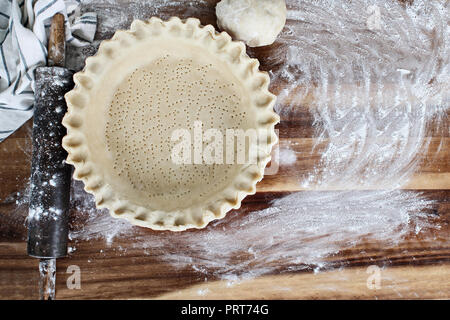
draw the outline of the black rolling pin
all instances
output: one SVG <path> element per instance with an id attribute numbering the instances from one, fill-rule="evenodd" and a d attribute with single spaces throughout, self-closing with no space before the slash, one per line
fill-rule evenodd
<path id="1" fill-rule="evenodd" d="M 72 72 L 63 67 L 65 63 L 64 15 L 56 14 L 52 20 L 49 40 L 48 57 L 49 67 L 40 67 L 35 70 L 35 98 L 33 128 L 33 147 L 31 171 L 31 190 L 28 221 L 28 231 L 27 250 L 29 255 L 40 259 L 41 281 L 40 285 L 41 299 L 54 299 L 54 270 L 46 270 L 54 268 L 56 264 L 54 259 L 67 256 L 68 228 L 70 194 L 71 168 L 65 161 L 67 154 L 60 143 L 67 132 L 61 122 L 67 108 L 63 95 L 73 87 Z"/>

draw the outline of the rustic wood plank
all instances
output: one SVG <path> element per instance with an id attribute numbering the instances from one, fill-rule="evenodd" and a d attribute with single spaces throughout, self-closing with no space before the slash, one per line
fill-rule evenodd
<path id="1" fill-rule="evenodd" d="M 68 258 L 58 260 L 57 285 L 57 299 L 99 299 L 154 298 L 160 295 L 164 298 L 180 298 L 179 293 L 188 298 L 208 298 L 195 295 L 200 290 L 210 289 L 213 294 L 210 298 L 229 298 L 234 295 L 242 299 L 295 298 L 306 298 L 315 293 L 315 286 L 325 286 L 331 288 L 335 295 L 331 292 L 318 294 L 315 298 L 351 298 L 346 295 L 349 288 L 332 277 L 341 271 L 332 270 L 314 273 L 307 270 L 287 276 L 290 280 L 286 281 L 271 277 L 264 277 L 250 281 L 252 292 L 242 289 L 238 295 L 234 289 L 214 292 L 217 287 L 213 277 L 208 277 L 208 281 L 205 285 L 205 275 L 197 273 L 191 269 L 176 269 L 171 265 L 158 261 L 157 257 L 142 255 L 141 250 L 128 249 L 126 255 L 111 249 L 104 249 L 103 241 L 92 241 L 77 244 L 77 251 Z M 395 298 L 403 297 L 393 295 L 395 291 L 403 291 L 404 287 L 396 285 L 410 278 L 423 279 L 427 283 L 413 282 L 409 283 L 410 292 L 413 296 L 402 293 L 404 297 L 417 298 L 449 298 L 448 277 L 450 270 L 450 248 L 414 248 L 407 245 L 403 247 L 381 249 L 364 243 L 360 248 L 356 248 L 347 253 L 332 258 L 336 267 L 346 265 L 345 272 L 349 272 L 347 279 L 354 283 L 353 294 L 358 294 L 362 297 Z M 0 243 L 0 252 L 4 259 L 0 260 L 0 288 L 0 298 L 37 298 L 37 261 L 25 255 L 25 243 Z M 392 282 L 388 287 L 390 291 L 372 292 L 363 287 L 367 274 L 362 278 L 354 274 L 366 269 L 370 265 L 377 265 L 388 272 L 383 275 Z M 69 290 L 65 284 L 69 276 L 66 271 L 70 265 L 78 265 L 81 270 L 81 290 Z M 280 292 L 270 290 L 274 283 L 291 288 L 296 293 L 284 295 Z M 118 241 L 116 245 L 124 246 L 131 244 Z M 295 290 L 298 285 L 304 286 L 300 293 Z M 195 284 L 194 289 L 178 292 Z M 370 254 L 361 255 L 362 249 Z M 423 246 L 423 242 L 413 244 Z M 397 273 L 389 275 L 395 269 Z M 428 243 L 431 247 L 436 244 Z"/>
<path id="2" fill-rule="evenodd" d="M 450 269 L 449 265 L 442 265 L 438 266 L 404 267 L 393 267 L 380 269 L 380 288 L 370 289 L 367 285 L 368 274 L 366 268 L 355 268 L 331 271 L 315 274 L 304 273 L 300 274 L 270 276 L 234 283 L 227 281 L 221 281 L 198 284 L 186 289 L 179 290 L 166 294 L 158 296 L 157 299 L 278 299 L 407 299 L 448 299 L 450 295 Z M 438 290 L 434 284 L 444 281 Z M 135 296 L 135 298 L 146 298 L 141 296 Z"/>
<path id="3" fill-rule="evenodd" d="M 320 159 L 323 148 L 326 144 L 327 140 L 322 141 L 316 148 L 313 147 L 317 145 L 317 139 L 313 138 L 287 138 L 281 137 L 279 144 L 279 149 L 288 149 L 294 152 L 297 157 L 296 163 L 285 165 L 281 165 L 276 175 L 266 175 L 263 180 L 257 186 L 258 191 L 265 192 L 310 190 L 315 188 L 315 186 L 304 187 L 300 184 L 317 165 Z M 450 138 L 435 137 L 430 139 L 430 143 L 426 151 L 422 151 L 423 158 L 416 172 L 412 175 L 407 183 L 401 189 L 450 189 Z M 371 186 L 371 189 L 385 189 L 386 185 L 379 184 L 375 186 Z M 334 188 L 331 186 L 327 186 L 327 190 L 341 190 L 346 189 L 341 186 Z M 357 186 L 349 184 L 348 189 L 355 189 Z M 370 143 L 381 142 L 374 139 Z M 398 157 L 403 156 L 399 153 Z"/>
<path id="4" fill-rule="evenodd" d="M 77 248 L 69 257 L 58 260 L 57 284 L 57 298 L 96 299 L 108 299 L 137 297 L 141 298 L 170 297 L 176 298 L 176 291 L 205 282 L 205 275 L 190 268 L 178 268 L 163 261 L 157 252 L 142 254 L 142 249 L 133 247 L 133 238 L 122 238 L 118 237 L 110 248 L 103 240 L 95 240 L 70 243 Z M 422 266 L 441 267 L 445 269 L 443 273 L 432 274 L 428 280 L 441 289 L 432 293 L 430 285 L 423 286 L 423 282 L 412 282 L 410 287 L 419 292 L 427 292 L 419 298 L 442 298 L 445 293 L 448 297 L 450 292 L 440 285 L 446 281 L 450 260 L 450 246 L 449 242 L 450 226 L 450 191 L 437 191 L 423 190 L 425 198 L 439 199 L 434 205 L 432 210 L 441 228 L 437 230 L 432 230 L 420 236 L 412 234 L 398 246 L 384 247 L 375 242 L 365 242 L 327 258 L 330 268 L 364 268 L 373 264 L 390 270 L 394 267 L 398 268 L 398 279 L 402 279 L 402 270 L 408 274 L 414 275 L 414 269 Z M 15 234 L 8 237 L 2 235 L 0 245 L 0 298 L 37 298 L 37 260 L 26 256 L 25 228 L 18 228 Z M 243 207 L 230 213 L 225 219 L 225 223 L 238 219 L 240 215 L 267 207 L 269 201 L 281 197 L 287 193 L 258 193 L 245 199 Z M 69 290 L 66 285 L 67 277 L 66 270 L 71 265 L 77 265 L 81 268 L 82 290 Z M 320 282 L 310 268 L 306 268 L 293 283 L 297 286 L 305 281 L 313 287 Z M 250 294 L 246 296 L 246 288 L 242 294 L 242 298 L 269 298 L 277 292 L 270 294 L 264 279 L 262 283 L 256 281 L 252 288 L 260 287 L 261 295 Z M 331 286 L 335 286 L 336 297 L 321 291 L 322 297 L 335 298 L 346 297 L 347 286 L 341 287 L 339 281 L 330 281 Z M 192 292 L 187 291 L 187 297 L 195 298 L 193 291 L 206 289 L 209 283 L 217 278 L 209 275 L 206 286 L 195 287 Z M 137 227 L 136 235 L 154 234 L 152 230 Z M 391 286 L 392 291 L 380 293 L 380 297 L 394 297 L 395 286 Z M 285 272 L 289 270 L 289 266 L 280 265 L 278 272 Z M 296 297 L 306 297 L 308 293 L 302 290 Z M 360 291 L 361 297 L 369 298 L 368 293 Z M 211 292 L 215 292 L 217 284 L 212 283 Z M 442 269 L 429 268 L 430 273 Z M 23 208 L 22 219 L 26 214 L 26 208 Z M 416 275 L 421 278 L 421 268 Z M 323 281 L 330 280 L 324 275 Z M 295 297 L 288 294 L 284 298 Z M 358 286 L 353 289 L 358 290 Z"/>
<path id="5" fill-rule="evenodd" d="M 106 246 L 103 240 L 82 241 L 70 244 L 78 249 L 65 259 L 58 260 L 57 283 L 57 298 L 65 299 L 74 298 L 86 299 L 93 298 L 239 298 L 243 299 L 330 298 L 336 299 L 371 298 L 449 298 L 450 254 L 450 145 L 450 132 L 447 127 L 433 126 L 426 132 L 426 138 L 430 138 L 430 147 L 423 151 L 423 161 L 417 171 L 404 188 L 423 192 L 423 197 L 436 201 L 430 209 L 441 229 L 425 231 L 421 236 L 411 234 L 401 244 L 390 247 L 383 247 L 374 242 L 363 242 L 328 258 L 331 270 L 315 273 L 308 267 L 302 272 L 271 275 L 230 285 L 211 276 L 205 284 L 205 275 L 188 268 L 179 269 L 162 261 L 157 252 L 143 255 L 141 248 L 133 248 L 133 239 L 125 238 L 116 239 L 111 247 Z M 0 145 L 0 299 L 34 299 L 38 297 L 38 277 L 37 260 L 26 256 L 26 232 L 24 221 L 27 214 L 27 202 L 22 200 L 29 180 L 31 151 L 31 121 L 30 121 Z M 289 113 L 282 113 L 279 126 L 280 148 L 288 148 L 297 154 L 297 161 L 293 164 L 281 166 L 277 175 L 267 176 L 258 186 L 257 194 L 245 198 L 241 209 L 230 212 L 225 219 L 225 223 L 233 221 L 241 216 L 266 207 L 271 200 L 279 198 L 293 191 L 307 192 L 299 184 L 300 179 L 313 169 L 320 159 L 321 148 L 312 149 L 317 143 L 317 133 L 313 125 L 314 92 L 300 100 L 287 98 L 280 102 L 279 109 L 289 109 Z M 181 7 L 178 2 L 159 8 L 152 6 L 150 2 L 119 0 L 114 4 L 106 1 L 93 1 L 84 5 L 83 10 L 99 12 L 99 26 L 96 39 L 110 38 L 115 29 L 127 29 L 134 18 L 146 19 L 155 14 L 165 19 L 175 15 L 185 18 L 196 17 L 204 24 L 215 24 L 214 6 L 217 0 L 210 0 L 199 3 L 190 1 Z M 283 52 L 282 44 L 276 43 L 271 47 L 248 48 L 249 55 L 260 60 L 262 70 L 276 72 L 283 62 L 283 54 L 273 57 L 272 50 Z M 380 290 L 370 291 L 366 285 L 367 276 L 366 267 L 374 264 L 382 267 L 382 286 Z M 66 285 L 67 275 L 66 270 L 69 265 L 78 265 L 82 272 L 82 290 L 69 290 Z M 70 48 L 69 57 L 88 56 L 96 52 L 96 45 L 79 48 Z M 73 212 L 74 228 L 83 228 L 83 212 Z M 280 80 L 271 82 L 271 91 L 277 94 L 286 84 Z M 84 63 L 78 59 L 71 59 L 78 64 L 68 66 L 79 71 Z M 150 230 L 136 227 L 139 235 L 154 233 Z M 353 84 L 344 84 L 347 90 L 359 90 Z M 280 265 L 278 272 L 287 272 L 290 266 Z M 117 249 L 121 247 L 127 248 L 126 252 Z M 117 24 L 111 27 L 112 20 Z"/>

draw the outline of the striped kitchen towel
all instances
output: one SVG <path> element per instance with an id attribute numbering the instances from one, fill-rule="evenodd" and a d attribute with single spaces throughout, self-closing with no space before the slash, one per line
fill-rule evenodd
<path id="1" fill-rule="evenodd" d="M 82 46 L 92 42 L 96 31 L 97 18 L 96 14 L 92 12 L 81 14 L 79 1 L 49 0 L 0 0 L 0 129 L 0 142 L 2 141 L 32 117 L 34 100 L 34 72 L 35 68 L 46 64 L 47 54 L 47 42 L 51 19 L 55 13 L 61 12 L 66 18 L 66 37 L 68 44 L 76 46 Z"/>

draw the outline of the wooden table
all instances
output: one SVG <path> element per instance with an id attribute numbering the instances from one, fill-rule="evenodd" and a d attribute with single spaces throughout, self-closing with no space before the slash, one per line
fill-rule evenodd
<path id="1" fill-rule="evenodd" d="M 204 275 L 188 268 L 180 270 L 167 263 L 161 262 L 157 255 L 143 255 L 141 249 L 132 247 L 132 239 L 122 238 L 116 239 L 111 247 L 106 247 L 103 239 L 77 242 L 75 251 L 67 258 L 58 260 L 57 281 L 57 298 L 97 299 L 144 298 L 182 298 L 203 299 L 208 298 L 241 299 L 292 299 L 329 298 L 333 299 L 380 298 L 450 298 L 450 292 L 450 201 L 450 136 L 431 130 L 431 147 L 425 151 L 425 160 L 408 184 L 404 188 L 423 192 L 424 196 L 435 201 L 432 210 L 441 228 L 418 236 L 413 234 L 399 245 L 385 248 L 378 247 L 377 243 L 365 242 L 327 258 L 333 268 L 316 273 L 310 268 L 297 272 L 284 272 L 238 282 L 230 286 L 229 282 L 211 277 L 205 282 Z M 38 297 L 38 261 L 26 255 L 26 232 L 24 221 L 27 214 L 27 203 L 21 201 L 29 180 L 31 144 L 31 125 L 30 121 L 0 145 L 0 299 L 34 299 Z M 216 1 L 205 1 L 198 8 L 189 3 L 184 6 L 178 4 L 156 9 L 136 1 L 127 2 L 118 1 L 118 5 L 96 2 L 87 4 L 82 10 L 95 11 L 99 14 L 99 28 L 96 39 L 110 38 L 113 30 L 104 26 L 111 23 L 108 19 L 119 16 L 123 18 L 115 28 L 127 28 L 134 18 L 145 18 L 155 14 L 165 18 L 175 15 L 182 17 L 196 16 L 205 24 L 215 24 L 214 7 Z M 299 159 L 294 165 L 280 168 L 278 175 L 268 176 L 260 183 L 256 194 L 245 199 L 241 209 L 231 213 L 224 219 L 231 219 L 266 206 L 269 201 L 300 189 L 292 180 L 293 173 L 299 174 L 309 172 L 320 157 L 318 152 Z M 289 119 L 283 119 L 278 127 L 281 146 L 295 139 L 299 153 L 311 146 L 315 139 L 308 101 L 303 101 Z M 66 285 L 67 276 L 66 271 L 69 265 L 78 265 L 82 271 L 82 288 L 78 290 L 69 290 Z M 382 288 L 373 290 L 366 285 L 368 275 L 366 271 L 369 265 L 382 265 Z M 261 60 L 263 70 L 269 70 L 273 67 L 267 58 L 270 54 L 270 48 L 251 49 L 248 54 Z M 72 54 L 89 55 L 95 53 L 96 47 L 92 46 L 75 50 Z M 280 84 L 274 83 L 271 90 L 277 93 Z M 117 247 L 127 247 L 126 252 L 117 252 Z M 75 218 L 83 212 L 71 212 Z M 71 67 L 79 69 L 83 66 L 78 64 Z M 140 232 L 153 232 L 148 229 Z"/>

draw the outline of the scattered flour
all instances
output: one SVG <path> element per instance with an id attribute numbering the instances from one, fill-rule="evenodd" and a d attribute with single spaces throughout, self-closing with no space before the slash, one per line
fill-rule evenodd
<path id="1" fill-rule="evenodd" d="M 312 267 L 316 270 L 326 267 L 328 256 L 367 240 L 386 246 L 400 242 L 407 234 L 418 233 L 425 228 L 439 228 L 428 213 L 432 202 L 416 192 L 398 190 L 412 175 L 420 163 L 422 154 L 418 150 L 426 150 L 429 141 L 426 137 L 432 127 L 447 130 L 445 116 L 449 106 L 449 7 L 443 2 L 415 1 L 412 6 L 392 1 L 373 1 L 380 9 L 380 29 L 369 30 L 366 24 L 368 17 L 366 1 L 288 1 L 288 22 L 278 41 L 279 53 L 274 53 L 269 63 L 278 67 L 270 71 L 273 83 L 281 87 L 278 97 L 277 112 L 286 120 L 309 97 L 314 96 L 314 102 L 309 109 L 314 118 L 315 140 L 311 153 L 320 147 L 322 155 L 313 172 L 298 183 L 309 189 L 385 188 L 378 191 L 311 191 L 294 193 L 271 202 L 268 208 L 255 212 L 232 214 L 202 230 L 179 233 L 154 233 L 132 226 L 125 221 L 111 218 L 106 211 L 96 211 L 92 198 L 83 191 L 81 183 L 74 182 L 73 205 L 87 216 L 82 225 L 70 233 L 73 240 L 105 239 L 107 246 L 115 246 L 123 237 L 135 239 L 133 246 L 171 263 L 176 267 L 191 267 L 199 273 L 220 275 L 233 281 L 279 270 L 295 270 Z M 107 23 L 99 26 L 102 33 L 111 34 L 117 27 L 126 29 L 132 17 L 110 12 Z M 297 154 L 287 147 L 278 151 L 280 166 L 290 166 L 297 161 Z M 133 12 L 134 17 L 141 18 L 144 11 L 149 16 L 162 12 L 173 2 L 157 1 L 150 10 Z M 188 15 L 202 17 L 204 2 L 189 1 L 186 5 Z M 136 6 L 149 6 L 145 1 Z"/>
<path id="2" fill-rule="evenodd" d="M 134 239 L 133 247 L 142 249 L 146 253 L 172 263 L 175 268 L 191 267 L 198 272 L 210 275 L 218 275 L 231 280 L 241 277 L 245 278 L 279 270 L 296 270 L 314 267 L 320 269 L 327 266 L 326 259 L 329 255 L 353 246 L 364 239 L 379 242 L 382 247 L 396 244 L 409 234 L 418 233 L 424 228 L 435 227 L 426 210 L 432 202 L 415 193 L 396 190 L 379 192 L 362 191 L 358 192 L 353 191 L 343 192 L 312 191 L 296 193 L 273 201 L 268 208 L 260 211 L 237 215 L 231 215 L 223 220 L 215 221 L 205 229 L 178 233 L 165 232 L 164 234 L 149 232 L 132 226 L 123 220 L 111 218 L 106 211 L 99 212 L 92 208 L 93 200 L 91 196 L 86 196 L 79 205 L 91 211 L 85 224 L 78 230 L 73 230 L 71 236 L 73 240 L 105 239 L 106 245 L 115 246 L 114 241 L 121 243 L 120 238 Z M 77 182 L 74 187 L 76 193 L 81 194 L 81 184 Z"/>
<path id="3" fill-rule="evenodd" d="M 287 166 L 295 164 L 297 160 L 297 157 L 296 152 L 288 148 L 279 148 L 281 149 L 276 148 L 274 152 L 274 157 L 279 160 L 279 165 L 283 166 Z"/>
<path id="4" fill-rule="evenodd" d="M 199 296 L 203 296 L 209 293 L 210 290 L 208 289 L 199 289 L 198 291 L 197 289 L 197 293 Z"/>
<path id="5" fill-rule="evenodd" d="M 406 6 L 394 1 L 374 1 L 380 10 L 379 29 L 370 30 L 365 26 L 370 14 L 366 13 L 367 1 L 302 1 L 298 9 L 289 10 L 287 27 L 280 40 L 286 46 L 283 67 L 272 71 L 274 78 L 285 86 L 279 95 L 278 113 L 287 118 L 308 97 L 314 97 L 314 102 L 310 108 L 315 120 L 316 142 L 314 148 L 324 144 L 321 161 L 316 168 L 302 184 L 306 187 L 339 189 L 352 187 L 369 188 L 376 186 L 386 188 L 397 188 L 402 186 L 416 169 L 421 159 L 420 150 L 426 150 L 429 140 L 425 138 L 431 126 L 444 125 L 443 129 L 448 131 L 448 122 L 436 123 L 443 120 L 450 103 L 449 64 L 450 55 L 449 18 L 449 5 L 437 2 L 415 1 L 412 6 Z"/>
<path id="6" fill-rule="evenodd" d="M 230 280 L 230 285 L 236 280 L 282 270 L 286 271 L 312 268 L 319 270 L 328 266 L 328 257 L 342 250 L 353 247 L 365 239 L 384 247 L 398 243 L 407 235 L 418 233 L 427 228 L 439 228 L 428 213 L 433 203 L 417 192 L 398 190 L 416 170 L 429 143 L 429 131 L 438 128 L 448 136 L 448 121 L 445 117 L 449 107 L 450 59 L 449 4 L 444 1 L 415 1 L 411 6 L 394 1 L 322 1 L 288 1 L 288 22 L 276 45 L 276 51 L 266 64 L 277 66 L 270 70 L 272 81 L 279 87 L 277 111 L 285 120 L 312 96 L 314 102 L 309 109 L 314 119 L 314 147 L 304 153 L 321 151 L 322 156 L 305 179 L 299 179 L 298 183 L 312 191 L 298 192 L 273 200 L 266 209 L 254 212 L 231 213 L 224 219 L 213 223 L 205 229 L 180 233 L 159 233 L 132 226 L 128 222 L 110 217 L 106 211 L 96 210 L 93 197 L 84 192 L 80 182 L 73 181 L 71 206 L 83 215 L 75 220 L 70 236 L 74 243 L 104 238 L 106 245 L 127 250 L 121 239 L 134 239 L 133 247 L 181 268 L 190 267 L 200 273 L 219 275 Z M 211 14 L 210 4 L 203 1 L 149 1 L 130 2 L 130 12 L 117 9 L 102 11 L 107 1 L 82 1 L 85 10 L 99 12 L 99 34 L 111 36 L 116 28 L 127 28 L 132 19 L 157 15 L 168 19 L 166 7 L 183 6 L 182 17 L 194 16 L 200 18 Z M 95 47 L 74 50 L 68 65 L 82 66 L 85 56 L 95 52 Z M 369 3 L 380 8 L 380 25 L 369 31 L 367 24 Z M 290 166 L 298 160 L 295 151 L 285 148 L 279 151 L 280 166 Z M 375 186 L 385 190 L 363 191 L 315 191 L 315 189 L 346 188 L 370 189 Z"/>

